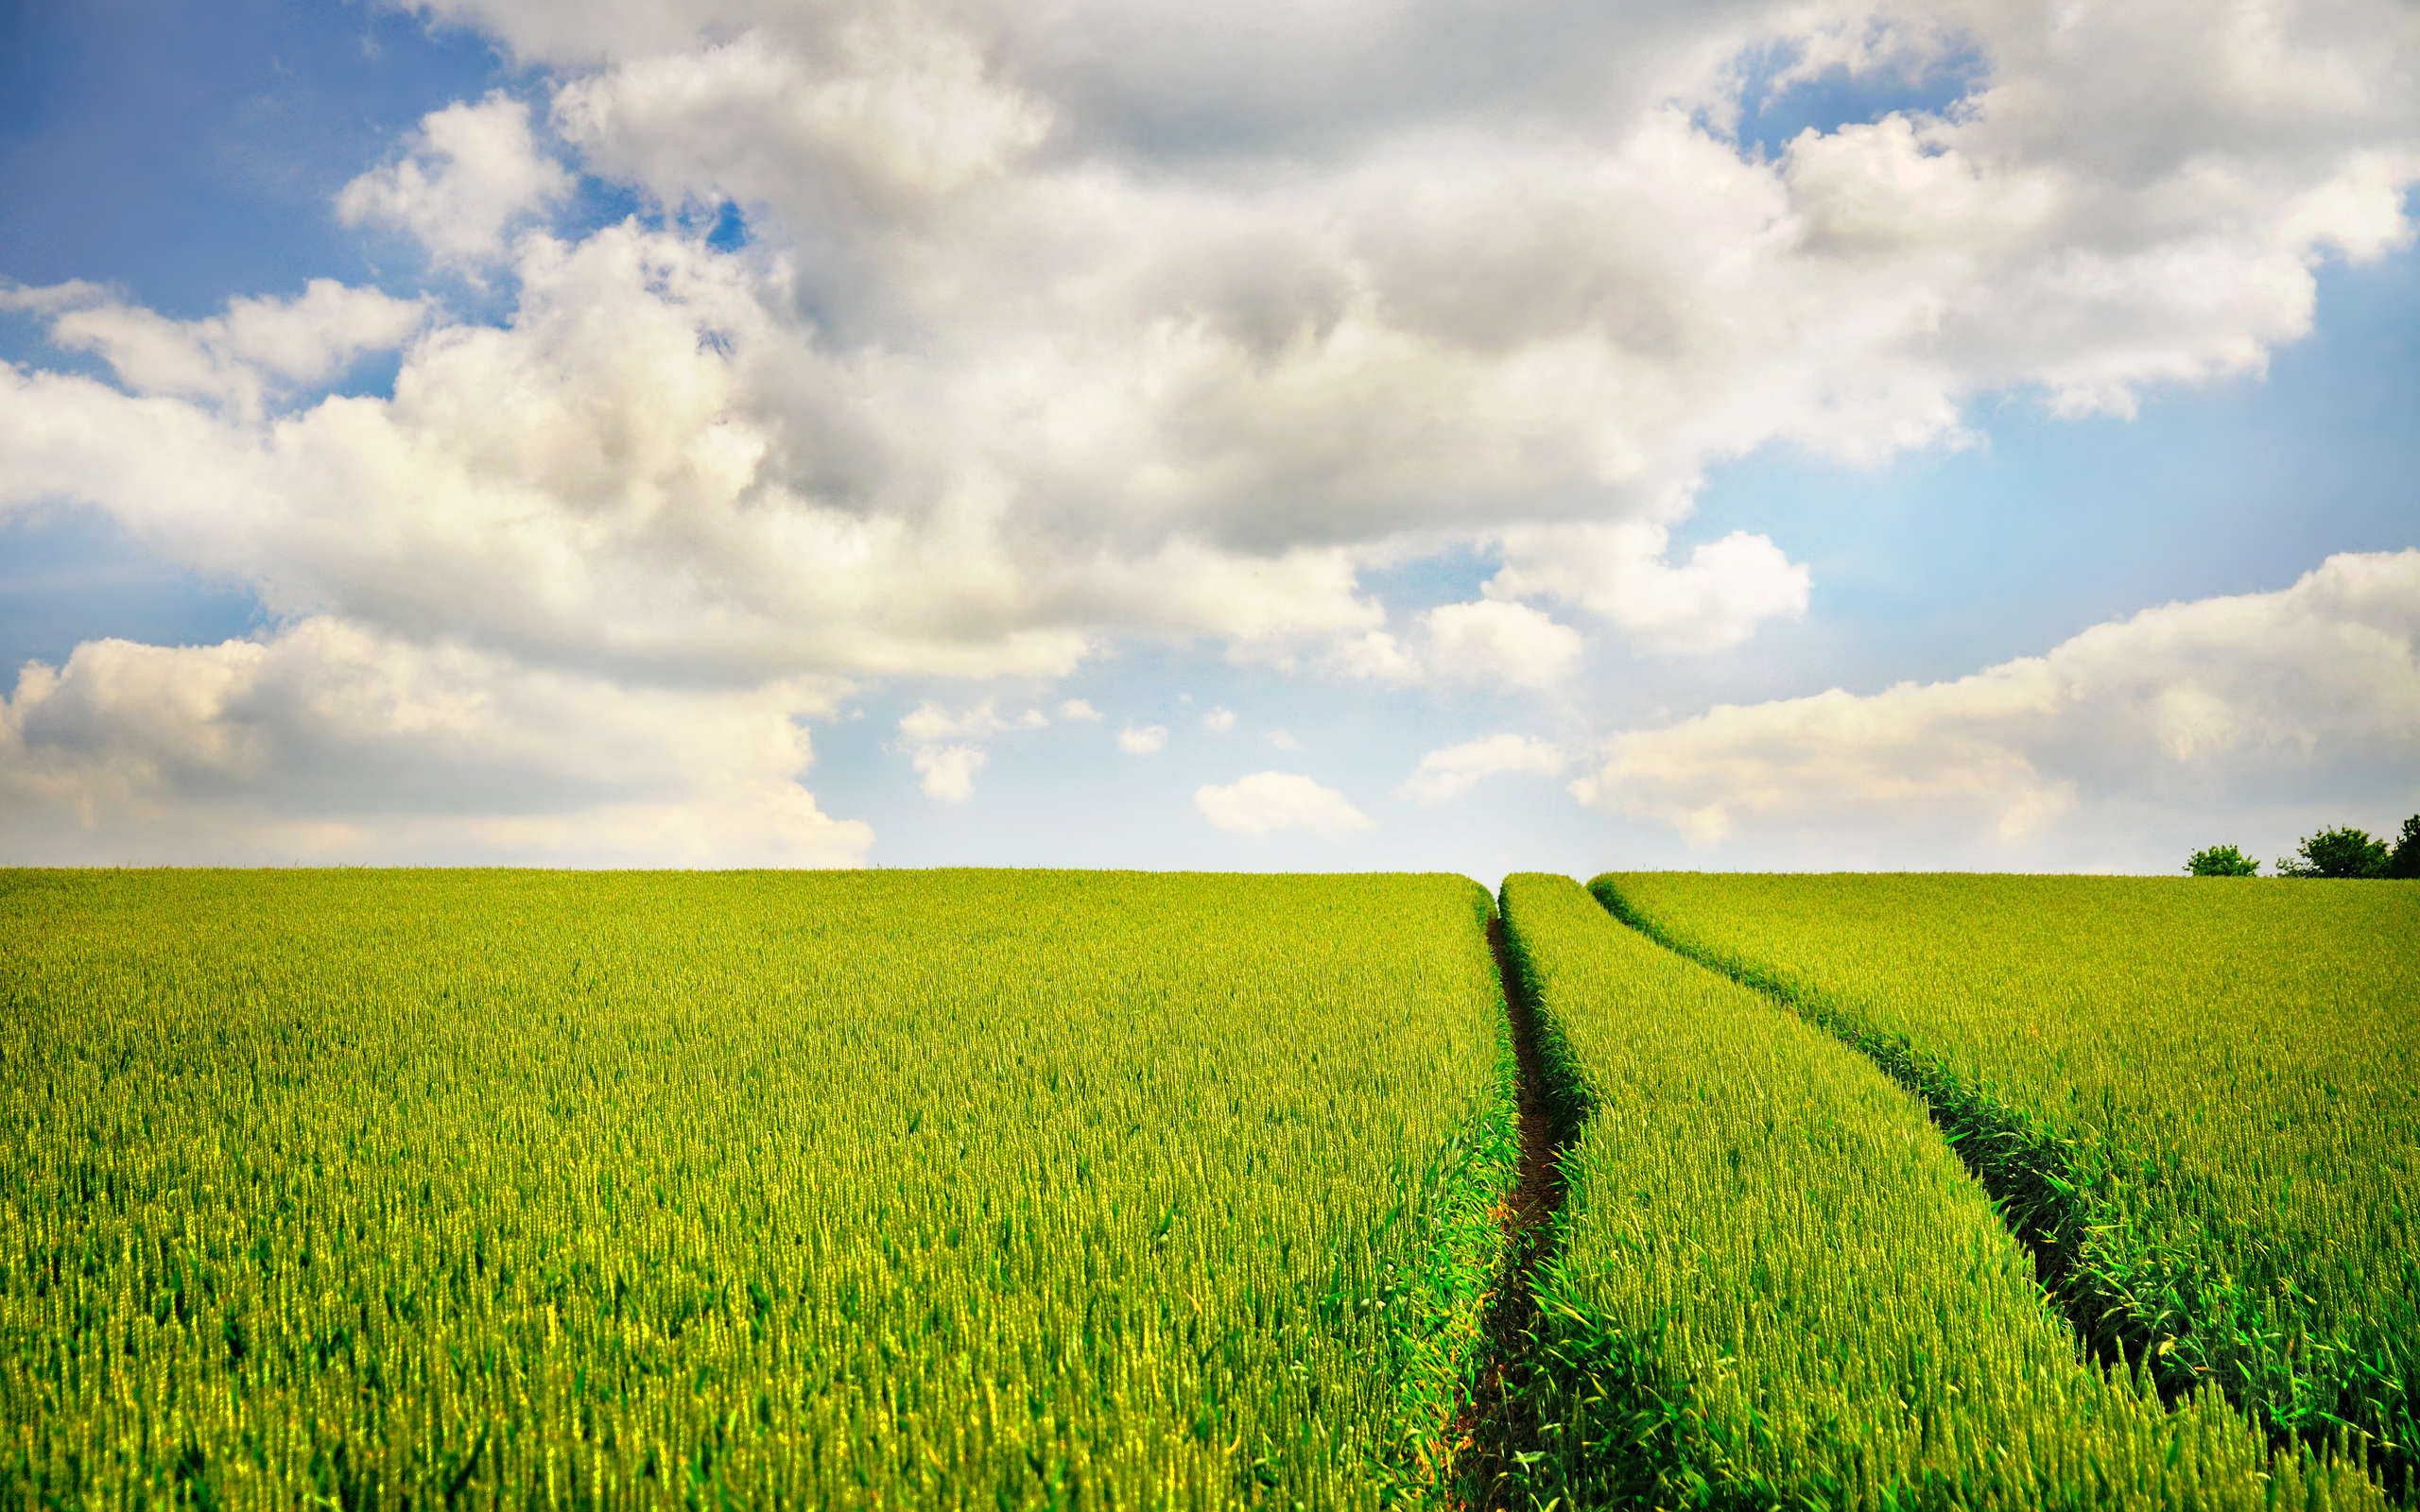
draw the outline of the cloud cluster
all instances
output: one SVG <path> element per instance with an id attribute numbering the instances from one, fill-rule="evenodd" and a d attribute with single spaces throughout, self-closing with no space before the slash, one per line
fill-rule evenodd
<path id="1" fill-rule="evenodd" d="M 431 312 L 425 299 L 399 299 L 372 289 L 316 278 L 293 300 L 234 297 L 222 315 L 196 320 L 175 320 L 112 297 L 97 285 L 78 282 L 39 288 L 0 288 L 0 307 L 47 315 L 49 338 L 58 349 L 98 355 L 130 394 L 178 397 L 221 407 L 242 422 L 259 423 L 268 399 L 330 381 L 369 353 L 396 350 L 420 330 Z M 6 485 L 0 482 L 0 507 L 5 507 Z"/>
<path id="2" fill-rule="evenodd" d="M 1808 571 L 1753 533 L 1670 554 L 1705 466 L 1776 442 L 1856 461 L 1956 440 L 1971 395 L 2026 391 L 2066 412 L 2125 411 L 2156 387 L 2254 369 L 2309 327 L 2317 259 L 2373 257 L 2410 240 L 2403 195 L 2420 176 L 2420 17 L 2400 0 L 2294 8 L 1774 0 L 1615 7 L 1554 0 L 1480 28 L 1461 0 L 1171 9 L 1144 0 L 848 0 L 809 9 L 760 0 L 423 0 L 423 14 L 494 37 L 527 64 L 545 118 L 504 94 L 438 111 L 336 199 L 340 219 L 413 235 L 436 268 L 495 281 L 510 309 L 500 324 L 441 318 L 424 300 L 327 284 L 183 323 L 74 289 L 8 294 L 116 377 L 0 367 L 0 514 L 59 497 L 86 501 L 195 569 L 249 583 L 285 624 L 340 624 L 400 654 L 473 656 L 500 679 L 571 679 L 646 707 L 671 695 L 746 699 L 810 679 L 1061 677 L 1121 639 L 1209 640 L 1241 660 L 1403 681 L 1564 687 L 1602 636 L 1675 656 L 1729 647 L 1808 604 Z M 1771 153 L 1735 136 L 1748 90 L 1788 90 L 1830 73 L 1975 82 L 1952 107 L 1806 131 Z M 1501 567 L 1471 604 L 1382 603 L 1365 572 L 1446 548 L 1496 554 Z M 596 229 L 557 224 L 579 173 L 630 187 L 661 215 Z M 963 798 L 982 762 L 975 742 L 908 740 L 927 792 Z M 390 394 L 313 393 L 361 352 L 406 345 Z M 730 249 L 685 229 L 732 202 L 751 238 Z M 1795 59 L 1768 79 L 1748 60 Z"/>
<path id="3" fill-rule="evenodd" d="M 1506 773 L 1560 774 L 1571 764 L 1567 755 L 1552 743 L 1514 733 L 1500 733 L 1426 753 L 1397 791 L 1397 796 L 1428 806 L 1457 798 L 1489 777 Z"/>
<path id="4" fill-rule="evenodd" d="M 573 175 L 538 146 L 527 104 L 498 93 L 475 104 L 458 103 L 427 114 L 400 157 L 348 182 L 336 200 L 337 215 L 347 225 L 379 225 L 410 234 L 436 265 L 472 271 L 503 257 L 509 230 L 567 199 L 577 184 Z"/>
<path id="5" fill-rule="evenodd" d="M 1751 825 L 1763 837 L 1811 837 L 1864 858 L 1869 836 L 1898 844 L 1928 838 L 1982 855 L 2024 858 L 2028 840 L 2112 802 L 2242 810 L 2311 799 L 2405 800 L 2420 765 L 2420 551 L 2333 557 L 2286 590 L 2170 605 L 2092 628 L 2048 651 L 1948 681 L 1716 708 L 1670 726 L 1616 736 L 1572 789 L 1588 805 L 1668 822 L 1696 844 L 1712 847 Z"/>
<path id="6" fill-rule="evenodd" d="M 109 639 L 83 644 L 60 668 L 29 663 L 0 708 L 0 814 L 7 814 L 13 862 L 406 863 L 481 858 L 562 865 L 831 866 L 861 863 L 873 837 L 866 825 L 827 817 L 798 781 L 812 764 L 805 718 L 828 713 L 837 690 L 803 679 L 743 691 L 632 690 L 590 676 L 525 668 L 472 648 L 409 644 L 333 618 L 309 618 L 264 640 L 170 649 Z"/>
<path id="7" fill-rule="evenodd" d="M 340 401 L 268 427 L 151 411 L 43 375 L 13 377 L 0 485 L 81 496 L 160 533 L 180 553 L 273 587 L 279 599 L 412 636 L 436 627 L 522 658 L 662 676 L 1062 674 L 1115 635 L 1209 637 L 1255 655 L 1421 635 L 1359 587 L 1361 565 L 1421 541 L 1500 547 L 1487 609 L 1442 610 L 1424 628 L 1498 678 L 1538 686 L 1578 655 L 1560 604 L 1654 649 L 1715 649 L 1805 608 L 1807 574 L 1763 537 L 1735 536 L 1670 563 L 1664 546 L 1706 462 L 1776 440 L 1857 458 L 1954 438 L 1966 395 L 2030 387 L 2068 409 L 2125 408 L 2146 386 L 2247 369 L 2308 327 L 2314 257 L 2374 255 L 2408 238 L 2400 194 L 2420 174 L 2419 31 L 2396 0 L 2224 19 L 2157 0 L 2058 12 L 2011 4 L 1542 8 L 1474 60 L 1463 7 L 1429 0 L 1350 8 L 1248 8 L 1188 21 L 1122 0 L 1033 9 L 932 0 L 812 8 L 666 0 L 570 12 L 547 0 L 450 0 L 423 9 L 487 31 L 551 71 L 551 124 L 576 163 L 673 209 L 738 200 L 757 239 L 739 252 L 634 227 L 517 243 L 510 323 L 429 331 L 386 401 Z M 564 193 L 520 101 L 500 95 L 432 113 L 398 160 L 354 181 L 337 210 L 413 229 L 440 258 L 499 258 L 510 225 Z M 1752 57 L 1782 49 L 1814 67 L 1910 71 L 1961 49 L 1980 56 L 1979 84 L 1953 110 L 1804 133 L 1772 159 L 1727 137 Z M 335 500 L 398 559 L 375 575 L 343 560 L 320 522 Z M 179 488 L 127 478 L 114 455 L 135 435 Z"/>
<path id="8" fill-rule="evenodd" d="M 1487 583 L 1487 593 L 1501 600 L 1541 595 L 1579 605 L 1614 623 L 1638 644 L 1652 649 L 1684 653 L 1723 650 L 1745 642 L 1768 619 L 1801 617 L 1807 605 L 1811 575 L 1804 565 L 1793 563 L 1766 537 L 1737 531 L 1694 549 L 1686 562 L 1676 566 L 1667 559 L 1669 531 L 1662 524 L 1642 521 L 1620 524 L 1512 527 L 1503 535 L 1503 568 Z"/>
<path id="9" fill-rule="evenodd" d="M 1197 790 L 1193 801 L 1198 812 L 1217 829 L 1255 838 L 1281 831 L 1298 830 L 1327 838 L 1371 828 L 1371 821 L 1337 791 L 1300 774 L 1263 770 L 1227 784 L 1204 784 Z"/>

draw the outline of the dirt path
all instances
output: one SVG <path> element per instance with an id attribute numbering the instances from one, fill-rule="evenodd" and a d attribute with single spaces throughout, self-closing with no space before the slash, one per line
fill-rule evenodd
<path id="1" fill-rule="evenodd" d="M 1534 1006 L 1506 947 L 1501 918 L 1490 919 L 1487 932 L 1502 981 L 1518 1073 L 1520 1155 L 1515 1186 L 1496 1213 L 1508 1251 L 1505 1275 L 1487 1314 L 1488 1356 L 1463 1425 L 1459 1480 L 1472 1509 L 1519 1508 L 1517 1455 L 1538 1449 L 1539 1426 L 1530 1391 L 1531 1356 L 1537 1310 L 1531 1280 L 1553 1237 L 1553 1219 L 1564 1201 L 1564 1183 L 1558 1161 L 1564 1148 L 1547 1095 Z"/>

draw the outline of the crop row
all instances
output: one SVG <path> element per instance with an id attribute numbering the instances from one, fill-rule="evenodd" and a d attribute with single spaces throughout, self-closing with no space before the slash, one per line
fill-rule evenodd
<path id="1" fill-rule="evenodd" d="M 1690 955 L 1760 986 L 1857 1046 L 1927 1098 L 2045 1253 L 2065 1302 L 2107 1349 L 2137 1359 L 2168 1394 L 2213 1385 L 2253 1413 L 2273 1436 L 2323 1447 L 2345 1439 L 2409 1504 L 2420 1438 L 2420 885 L 2162 879 L 1880 876 L 1790 877 L 1616 874 L 1592 885 L 1609 906 Z"/>
<path id="2" fill-rule="evenodd" d="M 2295 1449 L 2276 1454 L 2215 1389 L 2164 1403 L 2143 1372 L 2101 1370 L 2037 1283 L 2032 1262 L 1915 1099 L 1839 1040 L 1617 923 L 1573 882 L 1514 876 L 1502 893 L 1506 925 L 1557 1048 L 1562 1097 L 1586 1116 L 1570 1154 L 1559 1251 L 1538 1286 L 1549 1397 L 1531 1494 L 1582 1506 L 1916 1508 L 2380 1506 L 2379 1492 L 2356 1465 Z"/>

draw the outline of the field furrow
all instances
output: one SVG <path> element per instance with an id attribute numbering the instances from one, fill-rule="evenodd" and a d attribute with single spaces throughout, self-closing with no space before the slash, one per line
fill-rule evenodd
<path id="1" fill-rule="evenodd" d="M 2064 1301 L 2107 1349 L 2139 1361 L 2165 1392 L 2221 1388 L 2278 1439 L 2348 1448 L 2411 1505 L 2420 1419 L 2420 905 L 2415 884 L 1932 876 L 1774 877 L 1616 873 L 1591 885 L 1609 908 L 1691 956 L 1761 988 L 1857 1047 L 1929 1101 L 2041 1247 Z"/>
<path id="2" fill-rule="evenodd" d="M 1533 994 L 1509 945 L 1500 915 L 1489 920 L 1488 937 L 1499 974 L 1517 1077 L 1519 1156 L 1515 1180 L 1496 1211 L 1504 1245 L 1504 1260 L 1486 1309 L 1484 1352 L 1456 1435 L 1462 1448 L 1456 1480 L 1467 1505 L 1479 1508 L 1527 1509 L 1527 1469 L 1541 1449 L 1543 1435 L 1538 1410 L 1546 1383 L 1539 1367 L 1536 1278 L 1552 1255 L 1565 1194 L 1562 1160 L 1585 1113 L 1570 1099 L 1574 1085 L 1548 1057 L 1553 1047 L 1542 1033 Z"/>
<path id="3" fill-rule="evenodd" d="M 2032 1262 L 1916 1100 L 1839 1040 L 1621 925 L 1567 879 L 1514 876 L 1502 893 L 1509 934 L 1591 1111 L 1564 1164 L 1569 1187 L 1559 1250 L 1538 1283 L 1548 1390 L 1539 1403 L 1547 1452 L 1532 1469 L 1532 1492 L 1577 1506 L 2151 1507 L 2381 1506 L 2379 1491 L 2356 1467 L 2294 1451 L 2276 1454 L 2218 1392 L 2189 1393 L 2170 1407 L 2138 1372 L 2100 1370 L 2035 1280 Z"/>

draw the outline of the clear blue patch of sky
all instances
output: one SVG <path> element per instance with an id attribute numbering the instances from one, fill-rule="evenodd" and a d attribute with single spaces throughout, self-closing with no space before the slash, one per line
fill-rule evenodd
<path id="1" fill-rule="evenodd" d="M 1743 82 L 1737 137 L 1743 149 L 1778 159 L 1791 140 L 1808 129 L 1825 134 L 1847 125 L 1871 124 L 1897 112 L 1941 114 L 1980 84 L 1988 72 L 1988 61 L 1978 50 L 1957 50 L 1921 68 L 1887 66 L 1858 73 L 1838 66 L 1779 89 L 1774 78 L 1798 61 L 1803 50 L 1795 43 L 1776 42 L 1753 50 L 1738 60 Z"/>
<path id="2" fill-rule="evenodd" d="M 706 245 L 719 252 L 733 252 L 748 245 L 751 238 L 747 220 L 739 206 L 726 200 L 718 208 L 712 225 L 705 237 Z"/>
<path id="3" fill-rule="evenodd" d="M 328 205 L 344 182 L 393 152 L 398 138 L 428 112 L 514 78 L 488 43 L 461 29 L 429 30 L 421 21 L 381 6 L 323 0 L 78 0 L 74 5 L 10 2 L 0 6 L 0 276 L 34 285 L 81 278 L 120 285 L 141 302 L 181 318 L 215 314 L 233 292 L 295 292 L 313 276 L 362 281 L 372 273 L 361 236 L 335 223 Z"/>
<path id="4" fill-rule="evenodd" d="M 80 642 L 111 637 L 165 645 L 213 644 L 264 628 L 268 618 L 250 589 L 199 577 L 134 539 L 97 507 L 61 505 L 0 519 L 0 688 L 13 689 L 16 670 L 29 660 L 60 666 Z"/>
<path id="5" fill-rule="evenodd" d="M 1492 547 L 1484 549 L 1455 541 L 1431 554 L 1366 568 L 1358 576 L 1363 592 L 1397 610 L 1389 627 L 1400 634 L 1409 626 L 1409 616 L 1432 606 L 1478 599 L 1484 583 L 1501 566 L 1498 555 Z"/>

